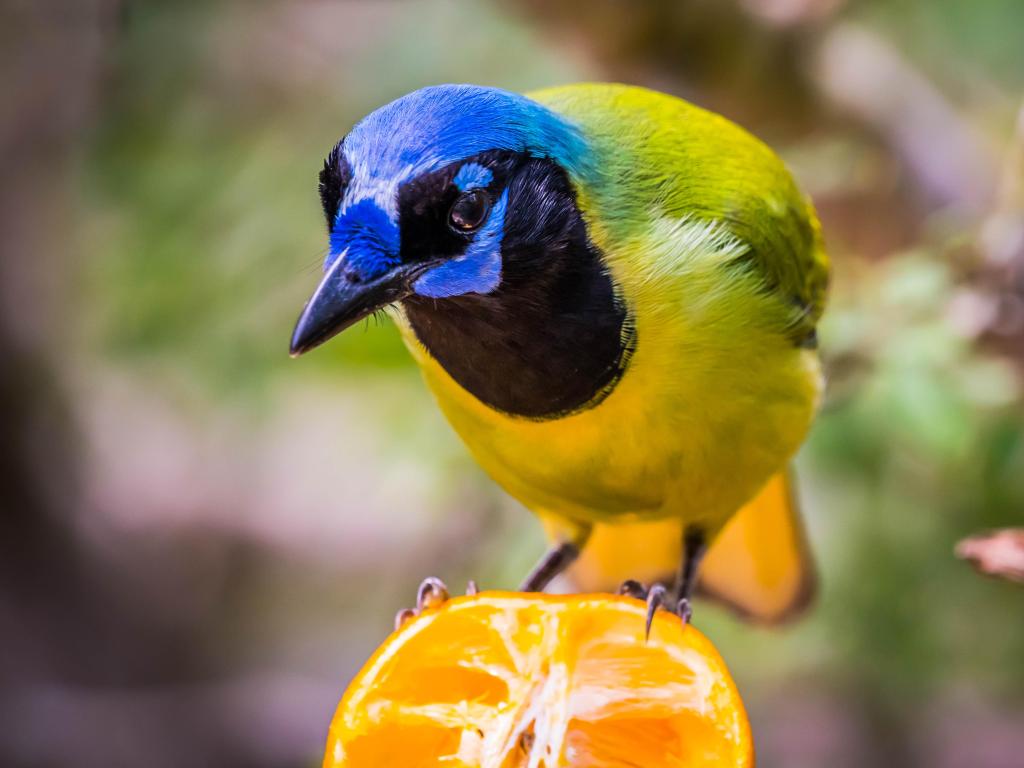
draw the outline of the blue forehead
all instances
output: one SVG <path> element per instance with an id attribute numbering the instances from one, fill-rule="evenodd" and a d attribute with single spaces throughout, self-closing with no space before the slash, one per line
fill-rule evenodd
<path id="1" fill-rule="evenodd" d="M 325 270 L 345 251 L 349 266 L 365 280 L 376 279 L 398 264 L 399 236 L 396 205 L 397 186 L 410 179 L 490 150 L 514 151 L 552 159 L 572 175 L 580 177 L 589 163 L 589 149 L 577 127 L 534 101 L 503 90 L 470 85 L 442 85 L 420 89 L 376 110 L 357 124 L 343 142 L 343 151 L 352 171 L 351 187 L 331 229 L 331 246 L 325 262 Z M 474 292 L 487 294 L 499 285 L 501 278 L 501 249 L 507 192 L 500 197 L 487 222 L 462 255 L 432 270 L 418 280 L 413 289 L 420 295 L 439 298 Z M 493 178 L 492 170 L 471 161 L 460 168 L 452 182 L 461 190 L 488 185 Z"/>
<path id="2" fill-rule="evenodd" d="M 498 89 L 471 85 L 438 85 L 417 90 L 378 109 L 359 122 L 345 139 L 344 151 L 357 176 L 361 173 L 382 180 L 403 181 L 488 150 L 510 150 L 553 159 L 573 175 L 577 175 L 586 161 L 588 147 L 578 129 L 567 121 L 539 104 L 520 95 Z"/>

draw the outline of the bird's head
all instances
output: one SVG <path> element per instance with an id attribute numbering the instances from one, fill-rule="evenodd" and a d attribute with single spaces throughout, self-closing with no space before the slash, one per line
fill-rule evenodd
<path id="1" fill-rule="evenodd" d="M 320 194 L 327 222 L 330 243 L 323 279 L 302 312 L 290 343 L 293 356 L 310 350 L 371 313 L 394 302 L 490 295 L 530 267 L 507 263 L 513 250 L 519 262 L 527 262 L 571 240 L 567 229 L 576 224 L 563 208 L 576 206 L 567 178 L 585 166 L 588 150 L 577 129 L 535 101 L 504 91 L 463 84 L 423 88 L 384 106 L 363 119 L 329 153 L 320 176 Z"/>

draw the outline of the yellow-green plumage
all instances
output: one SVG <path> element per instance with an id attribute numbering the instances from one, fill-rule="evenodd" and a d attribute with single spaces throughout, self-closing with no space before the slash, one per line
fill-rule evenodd
<path id="1" fill-rule="evenodd" d="M 675 518 L 714 534 L 795 453 L 812 420 L 823 388 L 818 360 L 810 342 L 825 301 L 828 267 L 815 216 L 780 160 L 765 145 L 725 119 L 669 96 L 624 85 L 573 85 L 528 95 L 578 126 L 595 153 L 586 179 L 572 179 L 590 236 L 601 252 L 635 326 L 636 346 L 619 383 L 599 404 L 556 419 L 536 420 L 499 414 L 468 393 L 428 354 L 404 321 L 403 334 L 444 412 L 480 464 L 511 494 L 571 538 L 592 523 L 612 524 L 639 519 Z"/>

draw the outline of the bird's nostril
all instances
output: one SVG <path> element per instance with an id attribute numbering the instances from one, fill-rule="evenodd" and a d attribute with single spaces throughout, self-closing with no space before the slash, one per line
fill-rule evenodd
<path id="1" fill-rule="evenodd" d="M 361 278 L 357 272 L 353 271 L 348 271 L 344 273 L 344 277 L 347 282 L 351 284 L 358 284 L 362 282 Z"/>

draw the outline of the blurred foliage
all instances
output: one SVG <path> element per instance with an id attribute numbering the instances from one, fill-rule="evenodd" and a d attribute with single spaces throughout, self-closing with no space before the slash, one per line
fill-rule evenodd
<path id="1" fill-rule="evenodd" d="M 965 3 L 958 0 L 903 0 L 897 3 L 874 0 L 852 4 L 850 16 L 883 31 L 889 39 L 900 44 L 901 49 L 927 69 L 941 88 L 962 89 L 963 98 L 970 99 L 970 87 L 983 88 L 987 97 L 1002 93 L 1003 98 L 1013 99 L 1013 92 L 1024 86 L 1024 54 L 1017 25 L 1021 10 L 1016 0 L 984 0 L 978 3 Z"/>
<path id="2" fill-rule="evenodd" d="M 0 729 L 0 753 L 10 765 L 61 764 L 33 752 L 59 731 L 76 747 L 79 766 L 131 762 L 142 733 L 169 764 L 301 765 L 317 756 L 332 701 L 424 574 L 435 573 L 456 585 L 474 575 L 486 586 L 512 586 L 541 549 L 539 528 L 476 469 L 434 408 L 390 323 L 345 335 L 298 363 L 285 355 L 291 325 L 318 274 L 326 242 L 314 181 L 325 153 L 365 112 L 428 82 L 471 81 L 520 90 L 576 80 L 627 80 L 678 93 L 738 120 L 778 148 L 816 202 L 836 265 L 834 295 L 821 335 L 831 379 L 829 401 L 798 463 L 822 581 L 819 603 L 807 621 L 781 633 L 750 628 L 705 605 L 696 620 L 719 645 L 749 698 L 763 766 L 960 766 L 1004 768 L 1024 751 L 1024 614 L 1020 588 L 980 578 L 951 555 L 956 540 L 981 529 L 1020 523 L 1024 509 L 1024 195 L 1020 179 L 1024 126 L 1014 127 L 1024 88 L 1024 7 L 1016 0 L 785 0 L 408 2 L 178 3 L 167 1 L 109 3 L 93 29 L 100 72 L 91 126 L 74 136 L 65 202 L 71 218 L 57 275 L 72 318 L 40 346 L 73 406 L 77 433 L 65 439 L 83 481 L 61 530 L 79 547 L 96 630 L 72 649 L 51 638 L 50 660 L 3 712 L 54 711 L 45 727 Z M 82 733 L 124 719 L 141 725 L 117 743 Z M 125 699 L 89 698 L 116 685 Z M 99 663 L 111 638 L 119 638 L 107 667 Z"/>

